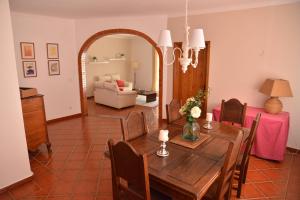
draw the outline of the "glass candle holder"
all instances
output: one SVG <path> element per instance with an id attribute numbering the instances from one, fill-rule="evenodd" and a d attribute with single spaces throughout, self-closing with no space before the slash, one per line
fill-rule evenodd
<path id="1" fill-rule="evenodd" d="M 159 138 L 158 136 L 159 141 L 161 141 L 162 142 L 160 146 L 160 149 L 155 153 L 159 156 L 162 157 L 166 157 L 170 154 L 169 153 L 166 149 L 166 143 L 169 139 L 168 134 L 168 130 L 161 130 L 159 134 Z"/>

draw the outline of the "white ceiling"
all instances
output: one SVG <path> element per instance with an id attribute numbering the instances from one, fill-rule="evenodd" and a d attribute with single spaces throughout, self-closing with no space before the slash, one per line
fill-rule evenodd
<path id="1" fill-rule="evenodd" d="M 151 15 L 163 15 L 174 16 L 183 15 L 185 10 L 185 0 L 9 0 L 11 9 L 14 11 L 26 13 L 37 14 L 69 18 L 84 18 L 101 17 L 124 16 Z M 234 10 L 272 5 L 276 5 L 290 3 L 300 1 L 300 0 L 189 0 L 189 14 L 197 14 L 211 12 Z"/>

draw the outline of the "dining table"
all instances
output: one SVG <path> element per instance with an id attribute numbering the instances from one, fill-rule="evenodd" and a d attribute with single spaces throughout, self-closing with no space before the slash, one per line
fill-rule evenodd
<path id="1" fill-rule="evenodd" d="M 201 128 L 201 134 L 206 134 L 210 136 L 196 148 L 188 148 L 168 141 L 166 148 L 170 155 L 166 157 L 160 157 L 155 153 L 160 149 L 161 143 L 158 139 L 159 130 L 149 133 L 130 141 L 130 143 L 138 153 L 147 155 L 148 161 L 148 169 L 151 188 L 171 197 L 174 200 L 198 200 L 202 198 L 210 187 L 220 175 L 227 151 L 230 142 L 235 142 L 239 132 L 243 132 L 243 139 L 245 140 L 248 136 L 249 132 L 242 128 L 219 123 L 220 122 L 212 122 L 212 129 L 210 130 L 203 128 L 203 124 L 207 122 L 203 119 L 199 119 L 198 122 Z M 185 119 L 179 119 L 176 124 L 169 124 L 166 128 L 169 132 L 169 136 L 170 140 L 178 135 L 182 134 Z"/>

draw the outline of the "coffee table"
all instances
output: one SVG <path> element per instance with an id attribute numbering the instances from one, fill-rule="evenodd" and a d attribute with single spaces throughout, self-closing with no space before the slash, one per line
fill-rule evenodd
<path id="1" fill-rule="evenodd" d="M 140 95 L 146 96 L 146 101 L 147 103 L 150 102 L 156 101 L 157 93 L 155 91 L 151 91 L 137 90 L 137 94 Z"/>

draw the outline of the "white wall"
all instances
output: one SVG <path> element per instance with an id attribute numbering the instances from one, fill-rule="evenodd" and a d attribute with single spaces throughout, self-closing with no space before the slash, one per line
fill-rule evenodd
<path id="1" fill-rule="evenodd" d="M 0 79 L 1 101 L 0 108 L 1 112 L 0 121 L 0 157 L 1 161 L 0 168 L 0 189 L 26 178 L 32 175 L 30 168 L 29 160 L 27 150 L 25 135 L 19 90 L 15 58 L 11 21 L 8 0 L 0 0 L 0 22 L 1 26 L 0 37 L 0 64 L 2 73 L 0 73 Z"/>
<path id="2" fill-rule="evenodd" d="M 70 115 L 80 113 L 80 105 L 79 90 L 78 75 L 77 58 L 75 40 L 75 25 L 73 20 L 42 16 L 17 13 L 12 13 L 12 19 L 15 47 L 17 66 L 19 81 L 20 86 L 33 87 L 37 88 L 39 93 L 44 94 L 46 113 L 47 120 L 53 119 Z M 35 46 L 36 61 L 37 67 L 37 77 L 27 78 L 23 78 L 22 62 L 20 52 L 20 42 L 34 42 Z M 48 65 L 47 58 L 46 43 L 59 43 L 60 76 L 48 76 Z"/>
<path id="3" fill-rule="evenodd" d="M 201 15 L 189 17 L 189 24 L 191 28 L 200 27 L 204 28 L 206 40 L 211 41 L 209 85 L 211 89 L 211 94 L 208 100 L 210 110 L 224 99 L 235 97 L 251 106 L 262 107 L 264 102 L 267 97 L 257 91 L 266 78 L 281 78 L 289 80 L 294 94 L 294 98 L 281 98 L 284 105 L 284 110 L 290 112 L 290 131 L 289 135 L 288 146 L 300 149 L 300 124 L 298 123 L 300 116 L 300 109 L 299 105 L 300 99 L 300 61 L 299 57 L 300 47 L 300 3 L 291 4 L 237 11 Z M 173 41 L 183 41 L 183 31 L 184 17 L 177 17 L 168 19 L 168 27 L 172 30 Z M 169 91 L 172 90 L 172 78 L 169 77 Z M 168 99 L 172 98 L 171 93 L 168 93 Z M 172 72 L 168 74 L 172 77 Z"/>
<path id="4" fill-rule="evenodd" d="M 152 75 L 153 67 L 153 46 L 149 43 L 143 38 L 139 37 L 136 37 L 131 40 L 131 59 L 132 61 L 136 61 L 139 63 L 139 67 L 136 71 L 136 84 L 135 88 L 147 90 L 151 90 L 152 89 L 153 73 Z"/>
<path id="5" fill-rule="evenodd" d="M 76 38 L 77 52 L 78 52 L 82 45 L 89 37 L 98 32 L 109 29 L 122 28 L 132 29 L 137 30 L 146 34 L 150 37 L 157 42 L 160 30 L 167 28 L 167 16 L 141 16 L 139 17 L 135 16 L 133 17 L 118 17 L 104 18 L 84 19 L 75 21 L 76 34 Z M 163 69 L 163 98 L 162 102 L 164 106 L 166 104 L 167 82 L 167 68 L 166 65 Z M 163 117 L 166 117 L 165 112 L 163 109 Z M 165 106 L 162 108 L 165 109 Z"/>
<path id="6" fill-rule="evenodd" d="M 94 63 L 90 61 L 86 68 L 87 78 L 87 89 L 86 91 L 87 97 L 93 96 L 93 84 L 96 76 L 100 77 L 106 74 L 118 73 L 121 77 L 121 79 L 130 81 L 130 60 L 131 56 L 130 54 L 131 40 L 128 38 L 120 38 L 108 36 L 109 37 L 103 37 L 99 39 L 91 45 L 87 52 L 90 57 L 96 56 L 100 60 L 104 58 L 112 58 L 116 57 L 116 54 L 121 53 L 125 54 L 125 60 L 112 60 L 107 63 Z"/>

